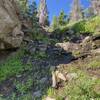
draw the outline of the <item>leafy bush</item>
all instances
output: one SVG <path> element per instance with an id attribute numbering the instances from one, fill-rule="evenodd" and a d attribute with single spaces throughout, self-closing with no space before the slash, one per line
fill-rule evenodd
<path id="1" fill-rule="evenodd" d="M 73 25 L 72 26 L 72 30 L 74 30 L 74 32 L 79 33 L 85 34 L 86 33 L 95 33 L 96 30 L 99 26 L 100 28 L 100 17 L 98 16 L 97 16 L 93 18 L 88 20 L 89 21 L 83 20 L 78 22 Z"/>
<path id="2" fill-rule="evenodd" d="M 86 22 L 84 20 L 76 23 L 72 26 L 72 30 L 74 30 L 74 32 L 79 33 L 84 33 L 85 31 L 85 26 Z"/>
<path id="3" fill-rule="evenodd" d="M 87 32 L 95 32 L 95 31 L 99 26 L 100 28 L 100 16 L 97 16 L 93 18 L 87 22 L 86 23 L 85 27 Z"/>

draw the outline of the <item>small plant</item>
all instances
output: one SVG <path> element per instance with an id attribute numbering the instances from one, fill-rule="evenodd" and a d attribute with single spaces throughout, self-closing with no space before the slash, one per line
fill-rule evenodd
<path id="1" fill-rule="evenodd" d="M 76 51 L 72 53 L 75 57 L 82 55 L 81 54 L 81 52 L 80 51 Z"/>
<path id="2" fill-rule="evenodd" d="M 91 61 L 88 65 L 89 68 L 100 68 L 100 63 L 99 59 L 97 60 Z"/>
<path id="3" fill-rule="evenodd" d="M 29 89 L 30 90 L 33 84 L 33 80 L 30 78 L 24 83 L 16 82 L 16 89 L 22 94 L 26 93 Z"/>
<path id="4" fill-rule="evenodd" d="M 95 34 L 96 28 L 99 27 L 100 27 L 100 23 L 99 25 L 100 21 L 100 17 L 98 16 L 95 17 L 88 20 L 89 21 L 84 20 L 77 22 L 71 26 L 73 31 L 77 33 L 82 34 L 88 33 L 93 34 L 91 33 Z"/>

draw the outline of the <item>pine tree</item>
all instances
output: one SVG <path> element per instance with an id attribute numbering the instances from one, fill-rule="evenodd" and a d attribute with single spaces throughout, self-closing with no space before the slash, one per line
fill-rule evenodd
<path id="1" fill-rule="evenodd" d="M 58 22 L 58 18 L 55 16 L 54 15 L 53 20 L 51 26 L 53 30 L 56 30 L 59 26 Z"/>
<path id="2" fill-rule="evenodd" d="M 82 19 L 82 15 L 80 3 L 80 0 L 74 0 L 73 3 L 71 14 L 71 16 L 70 20 L 73 21 L 77 21 L 81 19 Z"/>
<path id="3" fill-rule="evenodd" d="M 29 31 L 33 34 L 31 34 L 34 39 L 39 33 L 40 35 L 40 29 L 39 20 L 37 16 L 37 12 L 38 14 L 37 10 L 37 6 L 35 1 L 33 1 L 31 5 L 30 3 L 28 14 L 28 17 L 31 22 L 31 31 Z"/>
<path id="4" fill-rule="evenodd" d="M 94 15 L 100 15 L 100 0 L 91 0 L 91 6 L 93 10 Z"/>
<path id="5" fill-rule="evenodd" d="M 58 16 L 58 21 L 59 25 L 65 25 L 66 23 L 66 16 L 63 10 L 60 12 L 59 18 Z"/>
<path id="6" fill-rule="evenodd" d="M 32 28 L 35 28 L 38 24 L 37 9 L 37 6 L 35 1 L 33 1 L 31 5 L 29 7 L 28 16 L 30 19 L 32 23 Z"/>
<path id="7" fill-rule="evenodd" d="M 40 25 L 45 26 L 49 24 L 48 17 L 48 12 L 47 7 L 46 0 L 40 0 L 40 3 L 38 13 L 39 21 Z"/>

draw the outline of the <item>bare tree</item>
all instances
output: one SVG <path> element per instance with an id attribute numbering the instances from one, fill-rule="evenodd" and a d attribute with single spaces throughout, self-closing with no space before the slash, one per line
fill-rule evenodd
<path id="1" fill-rule="evenodd" d="M 81 19 L 82 18 L 82 14 L 81 9 L 80 0 L 73 0 L 73 4 L 70 18 L 71 21 L 77 21 Z"/>
<path id="2" fill-rule="evenodd" d="M 40 5 L 39 6 L 38 13 L 39 23 L 43 26 L 48 25 L 48 12 L 47 7 L 46 0 L 40 0 Z"/>
<path id="3" fill-rule="evenodd" d="M 91 0 L 91 6 L 95 15 L 100 15 L 100 0 Z"/>

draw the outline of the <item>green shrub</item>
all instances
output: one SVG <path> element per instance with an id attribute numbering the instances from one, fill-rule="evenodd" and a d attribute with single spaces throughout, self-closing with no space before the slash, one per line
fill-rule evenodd
<path id="1" fill-rule="evenodd" d="M 71 21 L 68 25 L 68 23 L 65 25 L 60 26 L 55 29 L 55 30 L 50 27 L 49 30 L 49 32 L 53 32 L 55 34 L 60 33 L 58 34 L 62 34 L 65 33 L 68 29 L 72 29 L 75 33 L 76 35 L 79 34 L 87 34 L 85 33 L 93 34 L 91 33 L 95 34 L 98 27 L 99 29 L 100 27 L 100 16 L 95 16 L 97 17 L 94 17 L 88 20 L 83 20 L 76 22 L 72 22 L 71 24 Z"/>
<path id="2" fill-rule="evenodd" d="M 100 17 L 98 16 L 97 16 L 93 18 L 88 20 L 88 21 L 83 20 L 78 22 L 73 25 L 72 26 L 72 31 L 73 29 L 75 33 L 83 33 L 81 34 L 90 33 L 95 33 L 96 30 L 99 26 L 100 28 Z"/>
<path id="3" fill-rule="evenodd" d="M 76 23 L 72 26 L 72 30 L 74 30 L 74 32 L 79 33 L 84 33 L 85 31 L 85 24 L 86 22 L 84 20 Z"/>
<path id="4" fill-rule="evenodd" d="M 95 32 L 96 28 L 100 27 L 100 16 L 97 16 L 91 19 L 92 20 L 87 21 L 85 27 L 87 32 Z"/>

